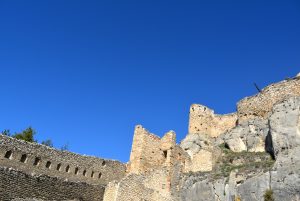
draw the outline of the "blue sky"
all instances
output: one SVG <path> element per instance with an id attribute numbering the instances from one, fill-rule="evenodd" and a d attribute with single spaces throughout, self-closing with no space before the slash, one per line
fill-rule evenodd
<path id="1" fill-rule="evenodd" d="M 57 148 L 68 142 L 70 150 L 79 153 L 120 160 L 124 162 L 128 161 L 131 147 L 134 125 L 140 124 L 160 136 L 169 130 L 175 130 L 179 142 L 187 134 L 189 106 L 193 103 L 200 103 L 211 107 L 218 113 L 226 113 L 235 111 L 237 101 L 256 92 L 253 82 L 257 83 L 261 88 L 270 83 L 294 76 L 300 69 L 300 2 L 296 0 L 206 1 L 153 1 L 79 1 L 75 0 L 65 1 L 25 1 L 3 0 L 0 4 L 0 82 L 1 101 L 0 130 L 9 129 L 14 132 L 19 131 L 29 126 L 34 127 L 38 133 L 37 138 L 41 140 L 51 138 Z"/>

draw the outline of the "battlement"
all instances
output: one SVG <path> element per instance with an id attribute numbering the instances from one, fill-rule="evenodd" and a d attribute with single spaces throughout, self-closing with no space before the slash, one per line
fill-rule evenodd
<path id="1" fill-rule="evenodd" d="M 102 184 L 104 185 L 113 180 L 118 180 L 124 177 L 125 173 L 125 165 L 117 161 L 111 160 L 107 160 L 90 156 L 84 156 L 67 151 L 62 151 L 39 144 L 35 143 L 31 143 L 6 136 L 0 134 L 0 166 L 16 169 L 28 174 L 35 175 L 41 174 L 64 179 L 71 181 L 75 181 L 85 182 L 91 184 Z"/>
<path id="2" fill-rule="evenodd" d="M 223 115 L 219 115 L 214 113 L 214 111 L 205 106 L 198 104 L 192 104 L 190 108 L 189 121 L 189 133 L 194 134 L 206 134 L 210 136 L 211 137 L 216 137 L 230 129 L 236 126 L 237 120 L 237 115 L 238 114 L 234 113 Z"/>

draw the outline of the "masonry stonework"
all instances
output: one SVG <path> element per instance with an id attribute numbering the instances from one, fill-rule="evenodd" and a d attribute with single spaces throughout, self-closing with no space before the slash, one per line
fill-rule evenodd
<path id="1" fill-rule="evenodd" d="M 84 182 L 71 182 L 65 181 L 61 179 L 44 175 L 40 176 L 33 176 L 20 171 L 14 170 L 10 168 L 6 168 L 0 167 L 0 201 L 8 201 L 12 200 L 16 198 L 21 198 L 26 199 L 39 198 L 45 200 L 70 200 L 93 201 L 98 201 L 103 199 L 104 189 L 104 185 L 90 185 Z"/>
<path id="2" fill-rule="evenodd" d="M 193 104 L 190 108 L 189 121 L 189 133 L 196 134 L 196 133 L 201 134 L 207 134 L 212 137 L 217 137 L 221 134 L 236 126 L 237 120 L 237 114 L 235 113 L 224 115 L 219 115 L 214 113 L 214 111 L 205 106 L 197 104 Z"/>
<path id="3" fill-rule="evenodd" d="M 31 143 L 6 136 L 0 134 L 0 166 L 17 169 L 29 174 L 42 174 L 69 180 L 70 181 L 79 181 L 94 184 L 107 184 L 109 181 L 121 179 L 125 174 L 125 165 L 117 161 L 111 160 L 106 160 L 95 157 L 88 156 L 84 156 L 67 151 L 62 151 L 39 144 L 35 143 Z M 11 153 L 8 158 L 8 154 Z"/>
<path id="4" fill-rule="evenodd" d="M 296 96 L 300 96 L 300 76 L 292 78 L 276 83 L 270 85 L 266 87 L 259 93 L 253 96 L 244 98 L 237 104 L 238 116 L 240 123 L 244 122 L 250 119 L 259 118 L 266 119 L 270 113 L 274 105 L 279 102 L 289 97 Z"/>

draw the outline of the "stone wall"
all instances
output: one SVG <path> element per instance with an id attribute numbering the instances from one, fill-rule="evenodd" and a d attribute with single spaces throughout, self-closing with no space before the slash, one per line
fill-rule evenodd
<path id="1" fill-rule="evenodd" d="M 135 174 L 133 173 L 129 174 L 118 183 L 114 182 L 109 183 L 105 191 L 104 201 L 139 201 L 143 200 L 152 201 L 175 201 L 178 193 L 179 197 L 179 189 L 180 171 L 173 171 L 174 174 L 170 174 L 169 168 L 164 167 L 154 170 L 152 170 L 142 174 Z"/>
<path id="2" fill-rule="evenodd" d="M 176 144 L 176 134 L 172 131 L 170 131 L 161 138 L 151 133 L 140 125 L 135 127 L 135 128 L 131 154 L 127 169 L 127 175 L 119 182 L 111 182 L 106 189 L 104 197 L 104 201 L 111 201 L 115 200 L 122 201 L 141 201 L 139 200 L 156 201 L 158 200 L 163 201 L 179 200 L 175 198 L 179 196 L 179 186 L 181 173 L 185 171 L 185 164 L 190 163 L 190 157 L 181 147 Z"/>
<path id="3" fill-rule="evenodd" d="M 104 188 L 102 185 L 92 185 L 82 182 L 71 182 L 65 181 L 61 179 L 47 176 L 43 175 L 39 176 L 32 176 L 16 170 L 0 167 L 0 197 L 1 201 L 8 201 L 12 200 L 16 198 L 35 198 L 39 200 L 70 200 L 93 201 L 99 201 L 103 200 Z"/>
<path id="4" fill-rule="evenodd" d="M 236 126 L 237 120 L 237 114 L 235 113 L 230 114 L 222 115 L 215 114 L 213 110 L 210 109 L 205 106 L 197 104 L 193 104 L 190 108 L 189 121 L 189 131 L 187 131 L 191 134 L 206 134 L 210 136 L 211 137 L 216 137 L 225 132 Z"/>
<path id="5" fill-rule="evenodd" d="M 140 125 L 135 127 L 133 142 L 131 154 L 130 159 L 127 170 L 128 173 L 135 173 L 137 174 L 146 172 L 150 170 L 159 168 L 165 166 L 169 166 L 175 163 L 175 161 L 180 163 L 184 163 L 188 159 L 188 155 L 176 144 L 176 134 L 172 131 L 166 133 L 164 137 L 161 139 L 157 136 L 151 133 L 144 128 Z"/>
<path id="6" fill-rule="evenodd" d="M 113 180 L 118 180 L 124 177 L 125 173 L 125 165 L 117 161 L 111 160 L 105 160 L 100 158 L 88 156 L 84 156 L 66 151 L 60 151 L 40 144 L 27 142 L 2 135 L 0 135 L 0 166 L 17 169 L 26 173 L 34 175 L 40 174 L 67 179 L 70 181 L 80 181 L 92 184 L 106 184 Z"/>
<path id="7" fill-rule="evenodd" d="M 273 105 L 289 97 L 294 96 L 300 96 L 300 76 L 295 78 L 286 80 L 270 85 L 266 87 L 259 93 L 253 96 L 242 99 L 237 105 L 239 124 L 250 119 L 257 118 L 261 118 L 266 119 L 270 113 L 272 109 Z"/>

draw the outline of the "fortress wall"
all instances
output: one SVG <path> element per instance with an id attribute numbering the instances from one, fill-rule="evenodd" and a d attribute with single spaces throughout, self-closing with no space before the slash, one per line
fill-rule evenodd
<path id="1" fill-rule="evenodd" d="M 80 182 L 68 182 L 58 178 L 50 177 L 44 175 L 40 176 L 32 176 L 28 174 L 18 171 L 6 168 L 0 167 L 0 195 L 1 201 L 9 201 L 15 198 L 34 198 L 46 200 L 73 200 L 75 199 L 83 201 L 99 201 L 103 200 L 104 188 L 102 185 L 90 185 L 86 183 Z"/>
<path id="2" fill-rule="evenodd" d="M 114 180 L 118 180 L 124 177 L 125 173 L 125 165 L 117 161 L 109 160 L 105 160 L 97 157 L 85 156 L 66 151 L 62 151 L 39 144 L 27 142 L 6 136 L 0 134 L 0 166 L 7 167 L 22 171 L 29 174 L 43 174 L 70 180 L 71 181 L 77 181 L 86 182 L 92 184 L 106 184 L 110 181 Z"/>
<path id="3" fill-rule="evenodd" d="M 197 104 L 193 104 L 190 108 L 189 121 L 189 133 L 194 134 L 206 134 L 210 136 L 211 137 L 216 137 L 223 133 L 224 133 L 229 130 L 236 126 L 237 119 L 237 115 L 238 114 L 234 113 L 223 115 L 219 115 L 215 114 L 213 110 L 210 109 L 205 106 Z"/>
<path id="4" fill-rule="evenodd" d="M 131 154 L 130 157 L 130 162 L 128 166 L 128 172 L 133 173 L 141 173 L 148 170 L 149 169 L 157 167 L 161 164 L 162 164 L 165 159 L 166 161 L 164 154 L 162 150 L 160 150 L 160 139 L 159 137 L 152 134 L 140 125 L 139 125 L 135 127 L 134 136 Z"/>
<path id="5" fill-rule="evenodd" d="M 165 134 L 165 136 L 160 139 L 159 137 L 149 132 L 144 128 L 140 125 L 135 127 L 134 137 L 130 159 L 128 166 L 127 172 L 130 173 L 137 173 L 137 174 L 146 172 L 150 170 L 160 168 L 164 166 L 171 166 L 177 163 L 184 163 L 188 156 L 176 143 L 176 134 L 172 131 Z"/>
<path id="6" fill-rule="evenodd" d="M 167 176 L 168 174 L 166 170 L 158 169 L 160 170 L 151 171 L 144 174 L 130 174 L 123 178 L 119 183 L 111 182 L 105 190 L 104 201 L 136 201 L 146 200 L 149 201 L 171 201 L 170 197 L 170 193 L 167 189 L 168 178 Z"/>
<path id="7" fill-rule="evenodd" d="M 238 102 L 237 106 L 239 123 L 257 117 L 261 118 L 266 119 L 272 109 L 273 105 L 289 97 L 294 96 L 300 96 L 300 77 L 295 77 L 295 78 L 287 80 L 282 81 L 268 86 L 264 88 L 261 92 L 253 96 L 245 98 Z"/>

